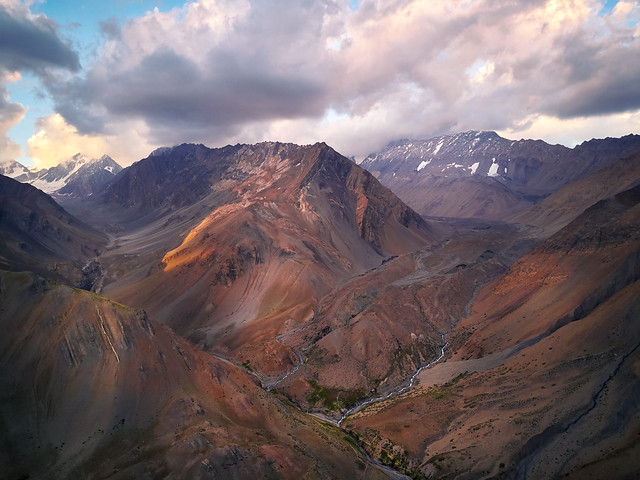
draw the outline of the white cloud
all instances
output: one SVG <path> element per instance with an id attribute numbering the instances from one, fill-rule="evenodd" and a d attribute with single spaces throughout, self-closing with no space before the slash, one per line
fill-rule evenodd
<path id="1" fill-rule="evenodd" d="M 35 168 L 48 168 L 68 159 L 79 152 L 95 159 L 107 153 L 124 166 L 148 155 L 157 145 L 151 144 L 146 141 L 147 131 L 143 125 L 131 121 L 119 128 L 126 127 L 115 135 L 92 135 L 79 133 L 75 127 L 68 124 L 62 116 L 57 113 L 38 119 L 36 125 L 38 130 L 28 141 L 28 154 L 33 159 Z"/>
<path id="2" fill-rule="evenodd" d="M 27 109 L 21 104 L 16 102 L 10 102 L 9 96 L 6 86 L 20 80 L 20 76 L 19 72 L 2 72 L 0 69 L 0 162 L 8 160 L 14 160 L 22 156 L 22 151 L 21 146 L 9 138 L 8 134 L 9 130 L 19 123 L 23 119 Z"/>
<path id="3" fill-rule="evenodd" d="M 503 136 L 511 139 L 530 138 L 543 138 L 549 143 L 554 144 L 558 143 L 568 146 L 573 146 L 594 138 L 617 137 L 640 132 L 640 112 L 633 113 L 621 113 L 604 116 L 582 117 L 561 120 L 557 118 L 544 115 L 537 115 L 526 119 L 522 128 L 510 128 L 497 132 Z"/>

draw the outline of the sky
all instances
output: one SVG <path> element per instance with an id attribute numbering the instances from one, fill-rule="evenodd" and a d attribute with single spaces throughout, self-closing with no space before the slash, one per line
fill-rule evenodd
<path id="1" fill-rule="evenodd" d="M 589 139 L 640 133 L 640 1 L 556 0 L 203 0 L 199 1 L 95 0 L 0 0 L 0 161 L 12 159 L 37 168 L 50 167 L 80 152 L 97 157 L 107 153 L 124 166 L 145 157 L 157 147 L 195 141 L 213 147 L 270 140 L 307 144 L 324 141 L 343 154 L 359 159 L 399 138 L 424 139 L 443 134 L 472 130 L 493 130 L 510 139 L 531 138 L 572 146 Z"/>

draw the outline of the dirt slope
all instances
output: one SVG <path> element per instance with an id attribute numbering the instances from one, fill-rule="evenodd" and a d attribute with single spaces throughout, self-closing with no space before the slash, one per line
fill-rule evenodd
<path id="1" fill-rule="evenodd" d="M 640 312 L 640 192 L 637 187 L 597 204 L 514 264 L 505 275 L 480 291 L 470 313 L 449 335 L 450 345 L 447 360 L 418 376 L 421 387 L 389 402 L 376 404 L 347 419 L 345 426 L 356 431 L 371 452 L 421 476 L 437 478 L 557 478 L 564 475 L 574 478 L 633 478 L 639 471 L 638 366 L 640 362 L 640 333 L 637 319 Z"/>
<path id="2" fill-rule="evenodd" d="M 0 342 L 0 469 L 4 478 L 222 478 L 387 478 L 387 474 L 374 466 L 334 428 L 285 405 L 257 386 L 255 378 L 240 369 L 199 351 L 164 327 L 156 325 L 144 315 L 89 292 L 51 284 L 32 274 L 3 272 L 0 276 L 1 337 Z"/>

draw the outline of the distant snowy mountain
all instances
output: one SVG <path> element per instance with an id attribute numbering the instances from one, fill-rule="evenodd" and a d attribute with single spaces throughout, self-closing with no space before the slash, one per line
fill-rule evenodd
<path id="1" fill-rule="evenodd" d="M 23 183 L 28 183 L 49 194 L 78 197 L 89 196 L 101 189 L 121 171 L 122 167 L 106 154 L 97 159 L 93 159 L 79 152 L 68 160 L 54 167 L 33 172 L 16 162 L 5 165 L 0 165 L 0 169 L 4 168 L 9 173 L 1 173 Z"/>
<path id="2" fill-rule="evenodd" d="M 514 141 L 503 138 L 494 132 L 469 131 L 462 133 L 437 137 L 424 141 L 404 140 L 393 142 L 380 152 L 368 156 L 361 164 L 364 168 L 383 174 L 414 174 L 453 178 L 476 176 L 495 178 L 499 181 L 523 185 L 531 183 L 537 173 L 543 173 L 541 169 L 543 162 L 548 166 L 567 154 L 572 149 L 559 145 L 551 145 L 539 140 L 526 140 Z M 539 194 L 544 195 L 547 189 L 555 187 L 546 182 L 535 182 L 536 185 L 529 185 L 529 194 L 539 186 Z"/>
<path id="3" fill-rule="evenodd" d="M 0 174 L 11 178 L 15 178 L 21 176 L 27 176 L 31 174 L 30 170 L 26 167 L 18 162 L 14 160 L 0 160 Z"/>
<path id="4" fill-rule="evenodd" d="M 77 168 L 67 177 L 66 184 L 56 192 L 58 194 L 79 197 L 91 195 L 102 189 L 108 183 L 122 170 L 122 167 L 106 154 L 98 159 L 91 160 Z"/>
<path id="5" fill-rule="evenodd" d="M 508 140 L 490 131 L 471 131 L 462 133 L 437 137 L 427 140 L 401 140 L 393 142 L 379 152 L 371 154 L 359 164 L 374 174 L 377 178 L 417 211 L 424 215 L 500 219 L 514 210 L 536 202 L 578 178 L 609 166 L 613 161 L 640 150 L 640 135 L 631 135 L 617 139 L 591 140 L 572 149 L 561 145 L 551 145 L 539 140 Z"/>

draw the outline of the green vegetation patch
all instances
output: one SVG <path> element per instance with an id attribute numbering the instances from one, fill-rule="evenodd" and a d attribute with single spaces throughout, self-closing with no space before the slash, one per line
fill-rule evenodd
<path id="1" fill-rule="evenodd" d="M 242 363 L 242 365 L 247 371 L 252 372 L 254 371 L 250 363 L 250 360 L 246 360 L 246 361 Z"/>
<path id="2" fill-rule="evenodd" d="M 441 399 L 453 395 L 449 388 L 446 388 L 446 386 L 440 386 L 436 385 L 429 388 L 426 393 L 426 397 L 433 399 Z"/>
<path id="3" fill-rule="evenodd" d="M 307 395 L 306 399 L 311 407 L 315 407 L 318 403 L 329 410 L 338 411 L 344 408 L 350 408 L 356 405 L 357 401 L 364 396 L 364 389 L 344 390 L 320 386 L 316 380 L 308 380 L 309 385 L 313 388 L 313 391 Z"/>
<path id="4" fill-rule="evenodd" d="M 109 303 L 118 307 L 127 310 L 131 310 L 127 306 L 118 302 L 114 301 L 95 292 L 74 287 L 71 287 L 74 292 L 79 293 L 83 295 L 87 295 L 92 298 L 101 302 Z"/>

